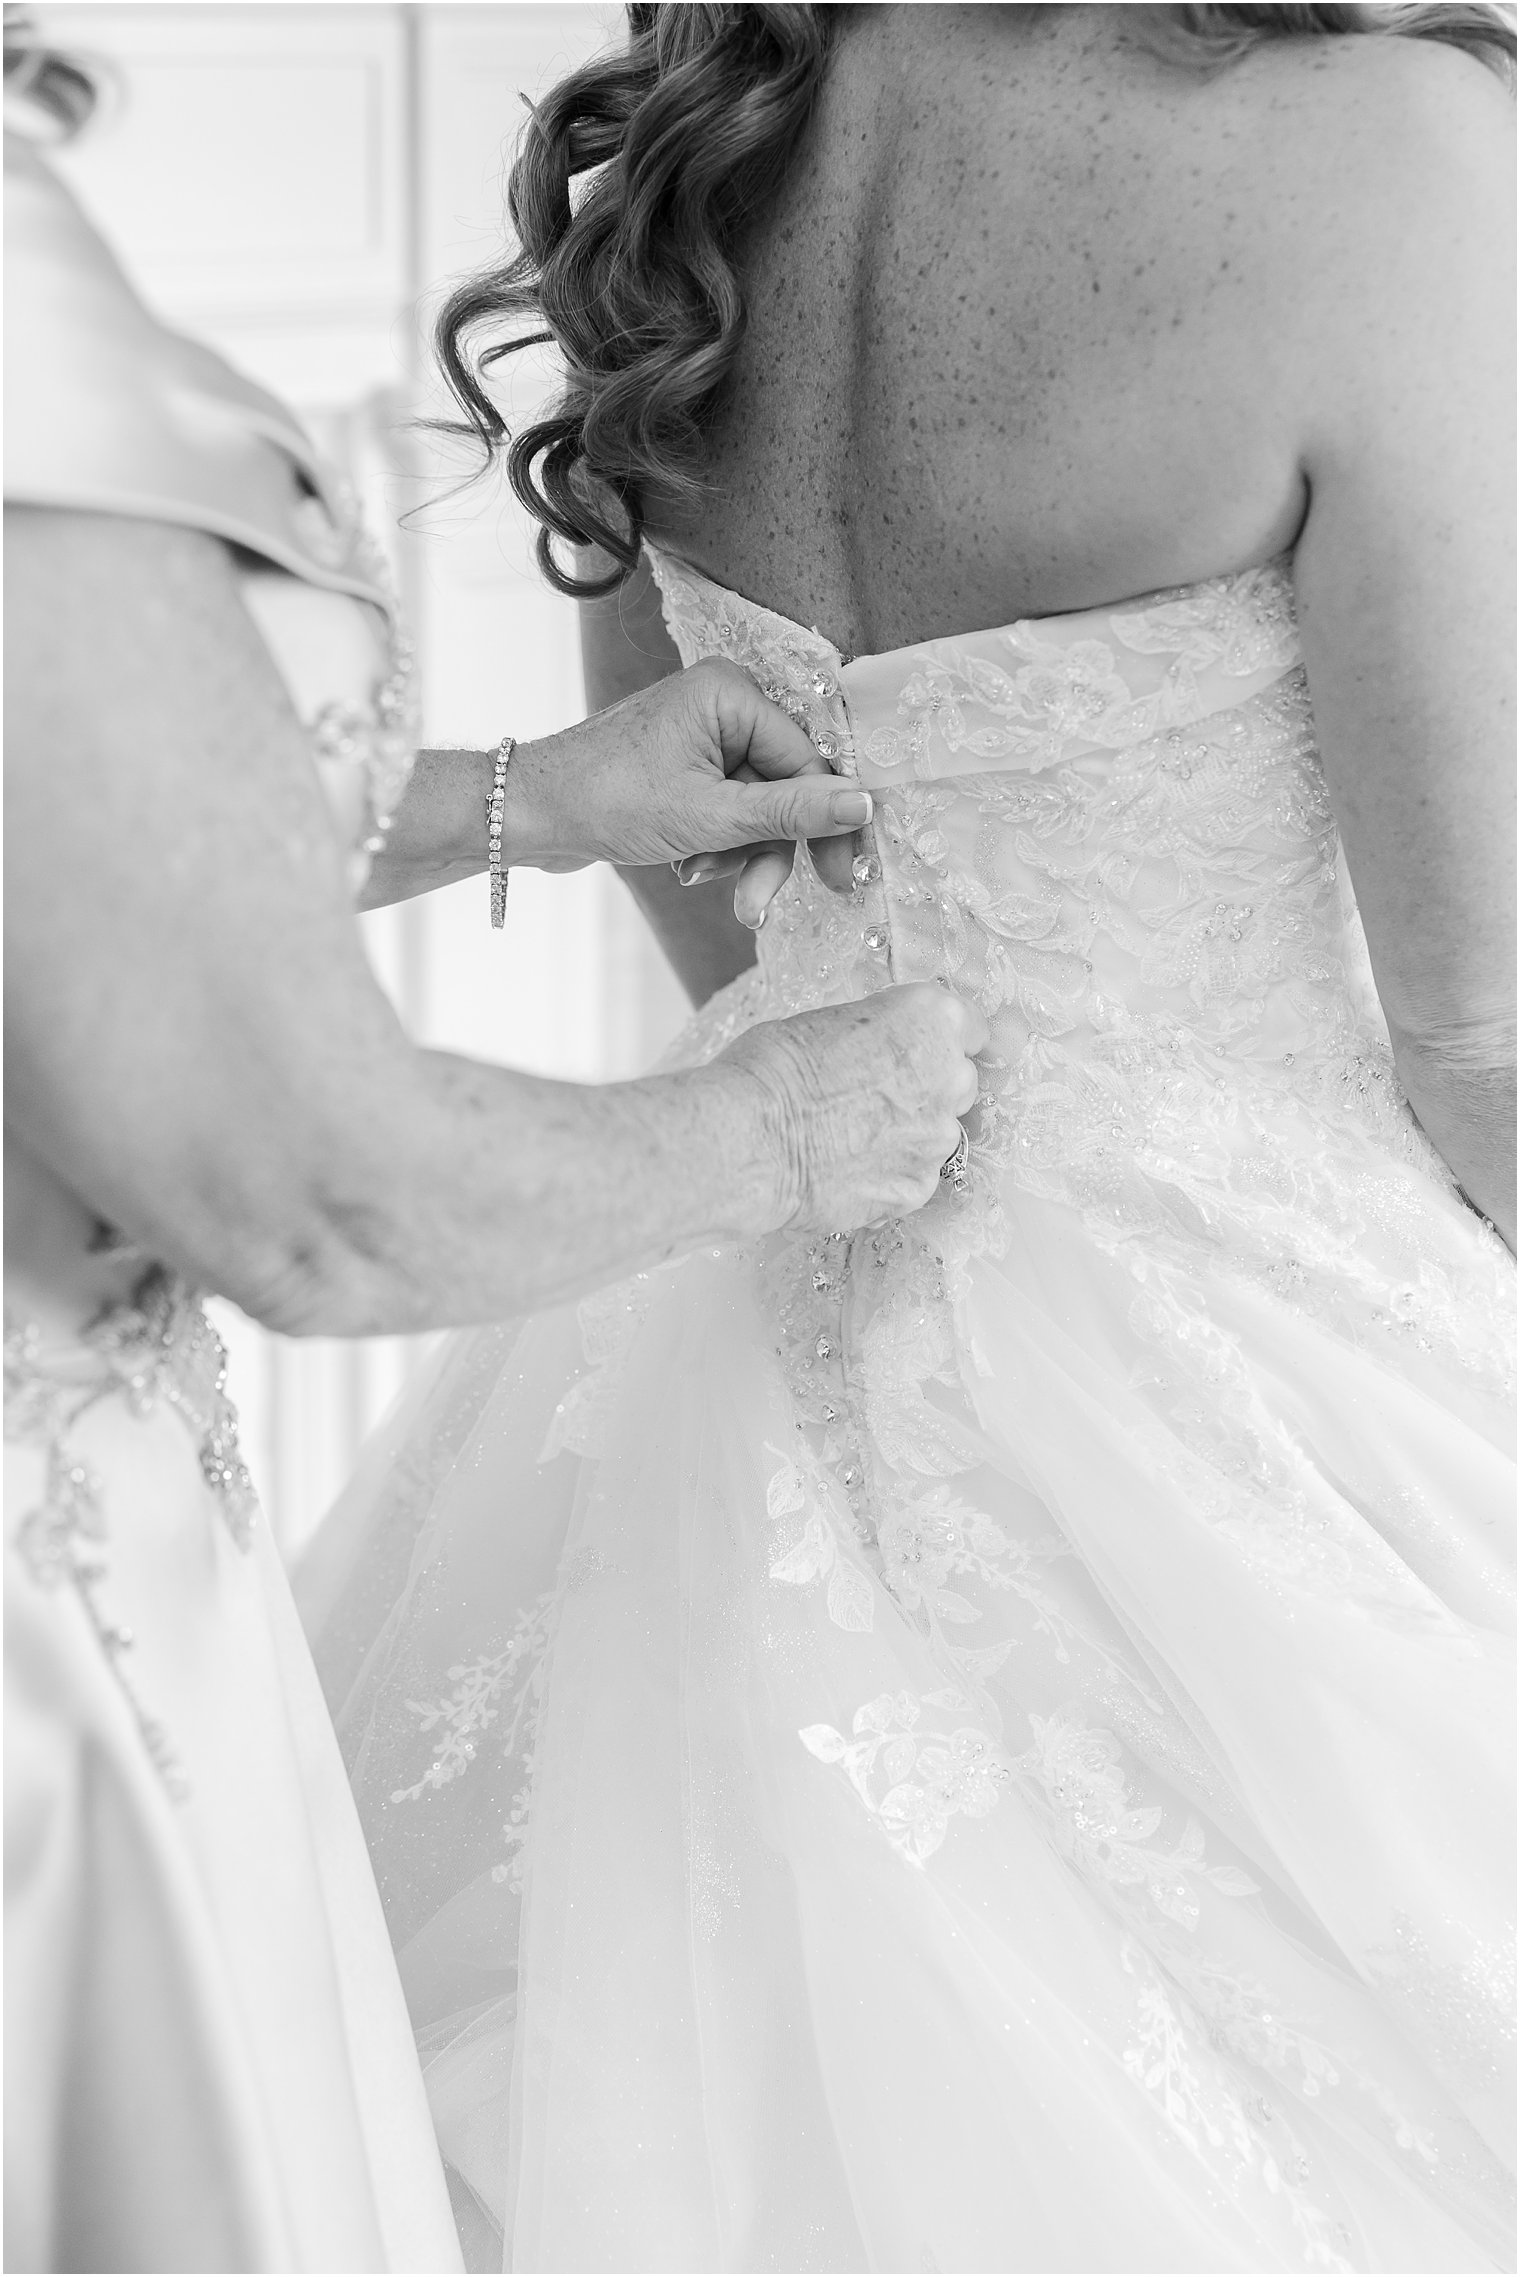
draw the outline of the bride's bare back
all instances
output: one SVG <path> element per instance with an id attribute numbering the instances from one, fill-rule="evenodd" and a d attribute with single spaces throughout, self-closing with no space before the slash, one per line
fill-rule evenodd
<path id="1" fill-rule="evenodd" d="M 1400 163 L 1399 114 L 1465 101 L 1503 114 L 1503 91 L 1468 57 L 1403 40 L 1272 41 L 1229 69 L 1204 73 L 1162 61 L 1139 38 L 1138 11 L 1111 7 L 886 6 L 846 9 L 818 112 L 779 199 L 758 218 L 742 265 L 750 325 L 738 371 L 712 436 L 710 500 L 657 534 L 711 573 L 861 653 L 1023 616 L 1078 609 L 1250 565 L 1290 546 L 1305 519 L 1307 450 L 1342 348 L 1326 318 L 1359 254 L 1358 178 L 1375 201 Z"/>

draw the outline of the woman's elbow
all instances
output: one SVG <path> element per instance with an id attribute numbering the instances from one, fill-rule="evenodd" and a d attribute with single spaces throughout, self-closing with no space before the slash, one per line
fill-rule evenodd
<path id="1" fill-rule="evenodd" d="M 1513 997 L 1485 1003 L 1411 1010 L 1403 1018 L 1387 1015 L 1396 1063 L 1463 1080 L 1492 1080 L 1496 1085 L 1513 1087 L 1516 1070 L 1516 1015 Z"/>
<path id="2" fill-rule="evenodd" d="M 436 1325 L 397 1216 L 372 1202 L 334 1196 L 306 1197 L 286 1208 L 225 1214 L 198 1278 L 268 1330 L 291 1338 L 348 1337 L 412 1332 Z"/>

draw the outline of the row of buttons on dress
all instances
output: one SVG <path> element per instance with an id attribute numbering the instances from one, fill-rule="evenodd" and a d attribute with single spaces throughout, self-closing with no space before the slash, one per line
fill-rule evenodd
<path id="1" fill-rule="evenodd" d="M 795 720 L 806 732 L 820 756 L 833 766 L 843 748 L 842 739 L 832 725 L 819 726 L 811 715 L 814 708 L 775 679 L 761 682 L 762 692 Z M 882 881 L 882 866 L 873 852 L 861 851 L 852 862 L 852 877 L 858 898 Z M 863 944 L 873 956 L 886 956 L 890 951 L 893 936 L 883 914 L 871 914 L 862 929 Z M 817 667 L 806 676 L 814 698 L 822 705 L 844 704 L 844 690 L 838 678 Z M 716 629 L 720 638 L 732 632 L 732 628 L 720 623 Z"/>

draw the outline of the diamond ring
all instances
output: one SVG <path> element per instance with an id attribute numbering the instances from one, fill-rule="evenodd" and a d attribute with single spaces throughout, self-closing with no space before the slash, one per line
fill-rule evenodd
<path id="1" fill-rule="evenodd" d="M 964 1176 L 969 1154 L 969 1141 L 967 1133 L 963 1128 L 954 1151 L 941 1167 L 939 1174 L 941 1180 L 952 1181 L 958 1190 L 964 1190 Z"/>

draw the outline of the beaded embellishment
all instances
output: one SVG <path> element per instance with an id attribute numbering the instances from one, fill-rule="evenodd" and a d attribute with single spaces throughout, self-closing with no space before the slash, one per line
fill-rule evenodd
<path id="1" fill-rule="evenodd" d="M 385 598 L 386 669 L 366 704 L 337 698 L 324 705 L 311 726 L 316 759 L 356 764 L 363 769 L 366 815 L 360 843 L 364 855 L 379 853 L 405 792 L 415 760 L 419 731 L 417 679 L 414 652 L 403 626 L 388 563 L 365 526 L 357 502 L 344 486 L 335 484 L 345 517 L 345 551 L 352 562 Z"/>
<path id="2" fill-rule="evenodd" d="M 239 1449 L 235 1411 L 226 1393 L 226 1350 L 195 1296 L 162 1268 L 154 1267 L 131 1301 L 113 1307 L 62 1352 L 48 1353 L 34 1323 L 7 1330 L 4 1346 L 4 1427 L 7 1440 L 41 1446 L 47 1458 L 43 1499 L 19 1520 L 15 1545 L 35 1583 L 45 1589 L 73 1588 L 166 1788 L 176 1802 L 190 1792 L 184 1770 L 164 1725 L 141 1700 L 125 1664 L 134 1642 L 131 1632 L 110 1617 L 100 1594 L 109 1572 L 104 1481 L 69 1442 L 83 1415 L 107 1399 L 120 1397 L 134 1417 L 147 1416 L 162 1402 L 178 1412 L 196 1448 L 200 1470 L 238 1549 L 247 1551 L 258 1515 L 254 1486 Z"/>

